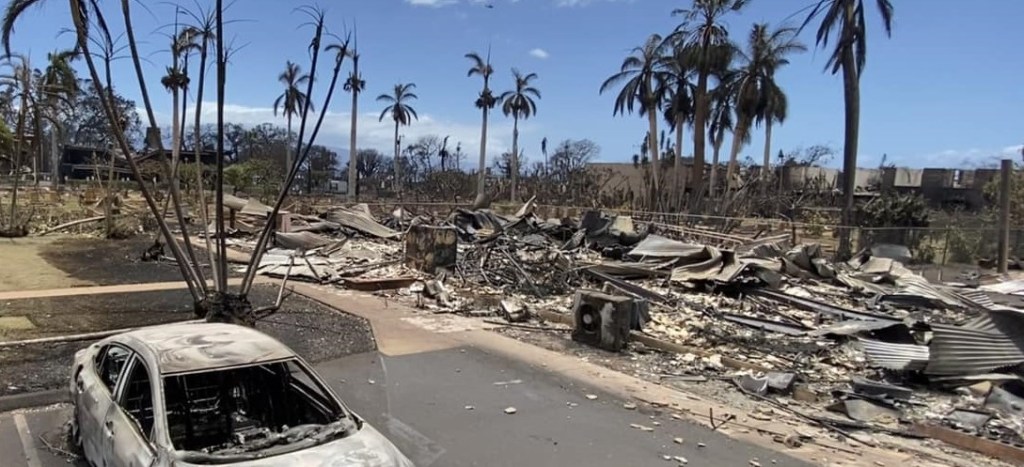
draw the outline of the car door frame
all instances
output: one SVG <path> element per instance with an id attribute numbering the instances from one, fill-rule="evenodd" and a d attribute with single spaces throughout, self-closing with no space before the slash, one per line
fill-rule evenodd
<path id="1" fill-rule="evenodd" d="M 103 450 L 110 456 L 104 456 L 104 460 L 109 460 L 108 465 L 116 467 L 148 467 L 157 460 L 157 451 L 152 440 L 156 438 L 157 414 L 155 408 L 154 374 L 139 354 L 134 352 L 124 368 L 123 377 L 119 379 L 113 401 L 104 417 L 102 426 L 103 436 Z M 154 419 L 149 435 L 143 433 L 139 422 L 124 409 L 122 405 L 127 390 L 128 380 L 135 368 L 140 365 L 147 374 Z"/>
<path id="2" fill-rule="evenodd" d="M 97 353 L 98 361 L 94 358 L 75 375 L 78 392 L 78 396 L 75 402 L 80 434 L 84 453 L 88 459 L 104 459 L 102 425 L 110 406 L 115 405 L 114 394 L 123 381 L 120 375 L 114 388 L 108 388 L 103 378 L 100 367 L 105 363 L 110 347 L 117 347 L 127 352 L 125 364 L 122 368 L 121 375 L 126 370 L 130 361 L 135 353 L 131 348 L 121 343 L 111 342 L 101 346 Z"/>

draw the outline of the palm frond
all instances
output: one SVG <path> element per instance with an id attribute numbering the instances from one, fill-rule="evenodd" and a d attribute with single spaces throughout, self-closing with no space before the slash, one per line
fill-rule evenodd
<path id="1" fill-rule="evenodd" d="M 42 3 L 42 0 L 10 0 L 5 9 L 1 25 L 0 23 L 0 36 L 2 39 L 5 55 L 11 55 L 10 42 L 10 38 L 13 33 L 15 24 L 21 15 L 29 8 Z"/>

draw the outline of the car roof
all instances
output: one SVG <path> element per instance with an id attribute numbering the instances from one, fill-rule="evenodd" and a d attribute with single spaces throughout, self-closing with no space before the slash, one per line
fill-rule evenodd
<path id="1" fill-rule="evenodd" d="M 124 343 L 155 363 L 160 374 L 167 374 L 208 370 L 227 367 L 253 364 L 296 357 L 295 353 L 286 346 L 273 338 L 252 328 L 238 325 L 219 323 L 181 323 L 141 328 L 115 336 L 112 341 Z"/>

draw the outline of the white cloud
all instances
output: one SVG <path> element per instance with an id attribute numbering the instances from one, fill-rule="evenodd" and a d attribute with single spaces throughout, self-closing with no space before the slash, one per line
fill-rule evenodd
<path id="1" fill-rule="evenodd" d="M 458 3 L 458 0 L 404 0 L 408 3 L 414 6 L 441 7 Z"/>
<path id="2" fill-rule="evenodd" d="M 480 124 L 478 120 L 463 122 L 449 120 L 421 112 L 418 119 L 409 126 L 403 126 L 398 130 L 404 141 L 411 142 L 424 135 L 451 136 L 449 143 L 453 146 L 459 142 L 466 157 L 463 167 L 476 167 L 479 151 Z M 380 112 L 360 113 L 357 124 L 359 148 L 374 148 L 386 154 L 393 154 L 394 122 L 387 117 L 382 121 L 378 121 Z M 265 123 L 271 123 L 283 127 L 287 124 L 283 115 L 274 116 L 272 107 L 253 107 L 227 103 L 224 110 L 225 121 L 249 127 Z M 327 112 L 316 144 L 346 149 L 349 149 L 350 113 Z M 503 121 L 492 119 L 488 129 L 488 163 L 499 154 L 511 150 L 512 125 Z M 216 122 L 216 107 L 214 102 L 204 102 L 202 116 L 204 123 Z M 157 116 L 161 124 L 168 124 L 169 116 L 161 114 Z M 520 124 L 520 134 L 528 132 L 532 129 Z M 316 116 L 311 116 L 307 133 L 312 129 Z M 293 119 L 293 131 L 297 131 L 298 122 Z M 195 107 L 189 107 L 188 111 L 191 115 Z"/>
<path id="3" fill-rule="evenodd" d="M 529 54 L 533 57 L 541 59 L 545 59 L 549 58 L 550 54 L 546 50 L 539 48 L 535 48 L 531 50 L 530 49 Z"/>
<path id="4" fill-rule="evenodd" d="M 1008 146 L 1004 148 L 1001 152 L 1003 157 L 1008 158 L 1014 158 L 1022 156 L 1024 153 L 1024 144 L 1017 144 L 1019 145 Z"/>
<path id="5" fill-rule="evenodd" d="M 1015 160 L 1021 157 L 1021 150 L 1024 149 L 1024 145 L 1011 145 L 997 149 L 990 148 L 948 149 L 923 155 L 918 157 L 912 157 L 905 161 L 899 160 L 894 161 L 898 165 L 902 162 L 915 166 L 926 167 L 953 167 L 962 168 L 997 167 L 1000 159 L 1010 158 Z"/>

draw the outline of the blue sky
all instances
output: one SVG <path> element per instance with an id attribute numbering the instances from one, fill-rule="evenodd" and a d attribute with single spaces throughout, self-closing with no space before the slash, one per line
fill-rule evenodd
<path id="1" fill-rule="evenodd" d="M 635 153 L 647 126 L 638 116 L 612 117 L 613 95 L 597 93 L 602 81 L 617 70 L 623 58 L 652 32 L 667 33 L 679 22 L 669 12 L 690 5 L 686 0 L 323 0 L 332 32 L 340 34 L 357 24 L 363 74 L 368 83 L 360 104 L 360 147 L 374 147 L 390 153 L 392 125 L 376 122 L 381 106 L 372 99 L 400 82 L 415 82 L 420 99 L 415 104 L 421 119 L 401 132 L 409 139 L 425 134 L 451 135 L 471 155 L 478 149 L 480 115 L 472 104 L 480 88 L 479 78 L 467 78 L 466 51 L 491 52 L 496 72 L 494 87 L 501 91 L 511 86 L 510 68 L 537 73 L 542 96 L 537 115 L 521 125 L 521 144 L 530 160 L 540 160 L 540 140 L 546 136 L 552 144 L 565 138 L 595 140 L 602 148 L 601 161 L 626 161 Z M 969 8 L 954 0 L 896 0 L 894 37 L 886 40 L 874 10 L 869 17 L 869 59 L 862 81 L 861 166 L 877 165 L 883 153 L 900 166 L 968 166 L 986 164 L 999 157 L 1017 157 L 1024 138 L 1023 87 L 1024 66 L 1016 46 L 1024 41 L 1018 19 L 1024 16 L 1024 1 L 986 2 L 986 8 Z M 227 119 L 241 123 L 276 122 L 270 107 L 282 89 L 276 78 L 287 59 L 306 64 L 309 29 L 299 27 L 306 19 L 292 10 L 308 2 L 273 0 L 235 0 L 229 12 L 228 35 L 239 48 L 230 66 Z M 841 150 L 843 126 L 842 79 L 822 72 L 828 53 L 813 48 L 813 27 L 801 38 L 812 48 L 777 75 L 790 100 L 789 119 L 773 131 L 773 152 L 824 143 Z M 148 7 L 135 6 L 133 21 L 147 61 L 147 75 L 159 114 L 169 115 L 170 97 L 158 84 L 169 57 L 165 46 L 175 15 L 170 2 L 146 2 Z M 52 0 L 32 10 L 17 24 L 11 47 L 30 56 L 35 66 L 43 66 L 47 51 L 72 45 L 72 35 L 58 32 L 70 26 L 66 1 Z M 802 14 L 793 15 L 813 0 L 753 0 L 744 12 L 726 18 L 734 39 L 742 41 L 753 22 L 801 22 Z M 329 112 L 321 144 L 348 148 L 349 95 L 339 93 Z M 493 117 L 488 143 L 489 157 L 511 147 L 511 122 L 499 113 Z M 114 79 L 120 93 L 136 99 L 139 94 L 128 60 L 115 64 Z M 760 158 L 764 133 L 754 129 L 753 141 L 741 154 Z M 113 22 L 120 24 L 119 2 L 103 1 Z"/>

